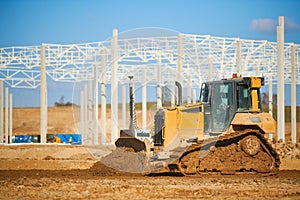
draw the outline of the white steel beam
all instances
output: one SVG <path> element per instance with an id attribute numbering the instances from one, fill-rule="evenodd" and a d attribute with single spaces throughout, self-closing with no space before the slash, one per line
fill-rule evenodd
<path id="1" fill-rule="evenodd" d="M 93 135 L 94 137 L 93 124 L 93 113 L 92 102 L 93 96 L 92 79 L 91 79 L 89 80 L 88 81 L 88 97 L 87 95 L 88 101 L 88 144 L 93 144 L 94 140 Z"/>
<path id="2" fill-rule="evenodd" d="M 97 145 L 98 145 L 98 136 L 99 138 L 98 131 L 98 107 L 99 103 L 98 98 L 98 84 L 99 76 L 98 71 L 98 67 L 95 63 L 94 68 L 94 144 Z"/>
<path id="3" fill-rule="evenodd" d="M 5 143 L 8 144 L 9 142 L 9 134 L 8 132 L 9 124 L 8 120 L 9 116 L 8 117 L 9 113 L 8 110 L 9 112 L 8 104 L 9 106 L 9 92 L 7 86 L 5 89 Z"/>
<path id="4" fill-rule="evenodd" d="M 188 75 L 187 86 L 187 103 L 190 104 L 191 102 L 191 80 L 190 71 Z"/>
<path id="5" fill-rule="evenodd" d="M 176 97 L 175 99 L 176 94 L 174 93 L 176 93 L 175 82 L 170 86 L 171 94 L 171 107 L 174 107 L 175 105 L 175 101 Z"/>
<path id="6" fill-rule="evenodd" d="M 213 80 L 213 67 L 211 57 L 209 54 L 208 59 L 208 80 L 211 81 Z"/>
<path id="7" fill-rule="evenodd" d="M 181 34 L 178 34 L 177 39 L 177 81 L 181 84 L 183 84 L 183 56 L 184 58 L 183 51 L 183 39 Z M 174 102 L 176 101 L 175 98 L 177 89 L 176 88 L 175 83 L 171 83 L 174 85 L 171 85 L 171 106 L 175 106 L 176 103 Z"/>
<path id="8" fill-rule="evenodd" d="M 182 72 L 183 64 L 183 56 L 182 41 L 182 37 L 180 33 L 177 38 L 177 80 L 181 85 L 183 82 L 182 78 L 183 76 Z"/>
<path id="9" fill-rule="evenodd" d="M 240 56 L 244 59 L 241 66 L 241 70 L 245 76 L 252 76 L 255 72 L 254 66 L 258 65 L 261 74 L 272 74 L 274 85 L 278 82 L 276 76 L 277 72 L 276 55 L 277 54 L 276 43 L 262 40 L 253 40 L 219 37 L 203 35 L 179 34 L 178 36 L 153 37 L 133 38 L 127 38 L 119 40 L 120 46 L 118 51 L 124 55 L 120 58 L 119 67 L 125 67 L 123 71 L 119 70 L 119 74 L 125 77 L 128 70 L 138 68 L 137 63 L 142 61 L 148 66 L 155 58 L 155 53 L 158 49 L 162 49 L 162 61 L 168 61 L 175 68 L 177 62 L 178 73 L 186 81 L 186 66 L 188 66 L 195 72 L 192 78 L 193 86 L 199 86 L 200 82 L 207 81 L 207 59 L 210 55 L 213 68 L 224 73 L 224 78 L 236 71 L 236 66 L 239 66 L 238 61 Z M 92 69 L 101 49 L 107 50 L 107 57 L 112 58 L 111 52 L 112 46 L 110 41 L 104 41 L 100 42 L 62 45 L 60 44 L 45 44 L 47 52 L 47 75 L 56 81 L 80 81 L 89 79 L 93 76 Z M 40 47 L 7 47 L 5 48 L 0 48 L 0 79 L 4 80 L 9 85 L 13 87 L 24 88 L 35 88 L 39 86 L 40 76 L 39 70 L 40 60 Z M 173 76 L 168 76 L 167 70 L 162 69 L 164 81 L 170 82 Z M 290 71 L 284 74 L 285 83 L 291 83 Z M 296 44 L 297 67 L 299 65 L 299 44 Z M 285 57 L 286 68 L 290 69 L 290 56 Z M 107 74 L 107 81 L 110 82 L 112 77 L 110 71 Z M 300 84 L 300 75 L 296 74 L 296 83 Z M 237 47 L 241 42 L 241 56 Z M 180 63 L 182 63 L 182 73 L 180 73 Z M 135 78 L 136 83 L 141 82 L 140 79 Z M 284 45 L 287 51 L 288 45 Z"/>
<path id="10" fill-rule="evenodd" d="M 118 137 L 118 30 L 114 28 L 113 32 L 112 41 L 112 53 L 111 57 L 112 65 L 111 74 L 112 72 L 111 83 L 111 143 L 114 143 L 115 141 Z"/>
<path id="11" fill-rule="evenodd" d="M 101 86 L 101 124 L 102 126 L 101 131 L 102 129 L 101 138 L 101 142 L 102 144 L 106 144 L 107 143 L 106 138 L 106 131 L 107 133 L 106 124 L 106 101 L 107 103 L 106 98 L 106 59 L 105 50 L 102 50 L 101 63 L 102 70 L 101 81 L 102 79 Z"/>
<path id="12" fill-rule="evenodd" d="M 162 68 L 161 57 L 160 52 L 157 56 L 157 107 L 158 109 L 162 107 L 162 73 L 161 75 Z"/>
<path id="13" fill-rule="evenodd" d="M 10 93 L 9 96 L 9 143 L 12 144 L 12 137 L 13 133 L 12 135 L 13 119 L 12 121 L 13 117 L 13 111 L 12 113 L 13 109 L 13 105 L 12 101 L 13 101 L 12 97 L 12 93 Z"/>
<path id="14" fill-rule="evenodd" d="M 42 44 L 40 48 L 41 49 L 40 52 L 40 127 L 41 143 L 46 143 L 47 127 L 47 90 L 46 71 L 46 58 L 45 53 L 46 55 L 45 48 L 45 44 Z"/>
<path id="15" fill-rule="evenodd" d="M 236 52 L 236 57 L 237 73 L 238 75 L 242 75 L 242 63 L 241 65 L 242 61 L 241 50 L 242 49 L 241 46 L 241 40 L 239 39 L 237 39 L 236 44 L 237 45 L 236 49 L 237 47 Z"/>
<path id="16" fill-rule="evenodd" d="M 82 91 L 80 91 L 80 132 L 82 139 L 82 144 L 84 144 L 84 135 L 85 129 L 84 114 L 84 92 Z"/>
<path id="17" fill-rule="evenodd" d="M 293 45 L 291 45 L 291 82 L 291 128 L 292 138 L 292 142 L 295 143 L 297 142 L 296 125 L 297 124 L 296 119 L 297 115 L 296 117 L 296 63 L 295 50 L 295 46 Z"/>
<path id="18" fill-rule="evenodd" d="M 278 130 L 277 128 L 278 136 L 278 140 L 282 140 L 282 142 L 285 142 L 285 112 L 284 107 L 285 109 L 284 100 L 284 18 L 283 16 L 279 16 L 278 20 L 277 33 L 277 71 L 277 100 L 277 122 Z"/>
<path id="19" fill-rule="evenodd" d="M 145 129 L 146 129 L 147 123 L 147 90 L 146 73 L 146 68 L 143 68 L 143 75 L 142 92 L 142 128 Z"/>
<path id="20" fill-rule="evenodd" d="M 84 121 L 83 119 L 84 127 L 84 132 L 82 137 L 83 137 L 84 144 L 88 144 L 88 96 L 87 98 L 88 94 L 88 91 L 87 84 L 84 84 L 83 97 L 83 113 Z"/>
<path id="21" fill-rule="evenodd" d="M 269 113 L 272 117 L 273 115 L 273 86 L 272 79 L 272 75 L 269 75 L 268 78 L 268 82 L 269 92 L 268 97 L 269 95 L 269 105 L 268 103 L 269 109 Z M 271 134 L 269 134 L 269 139 L 271 140 L 273 139 L 273 135 Z"/>
<path id="22" fill-rule="evenodd" d="M 124 83 L 122 86 L 122 128 L 125 129 L 127 128 L 126 123 L 127 125 L 126 109 L 127 111 L 126 106 L 126 98 L 127 94 L 126 90 L 126 86 Z"/>
<path id="23" fill-rule="evenodd" d="M 193 99 L 192 103 L 195 104 L 196 104 L 197 100 L 196 91 L 196 89 L 193 89 Z"/>

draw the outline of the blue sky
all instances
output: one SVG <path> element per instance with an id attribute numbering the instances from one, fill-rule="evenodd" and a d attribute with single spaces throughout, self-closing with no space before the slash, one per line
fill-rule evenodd
<path id="1" fill-rule="evenodd" d="M 200 34 L 209 34 L 214 36 L 233 37 L 238 37 L 248 39 L 254 39 L 276 41 L 275 29 L 278 16 L 283 15 L 286 21 L 285 38 L 285 42 L 294 42 L 300 44 L 300 0 L 104 0 L 0 0 L 0 47 L 17 46 L 34 46 L 43 43 L 80 43 L 98 41 L 104 40 L 110 37 L 114 28 L 117 28 L 121 32 L 136 28 L 149 27 L 158 27 L 172 29 L 183 33 Z M 26 98 L 36 93 L 35 90 L 30 89 L 25 92 L 16 91 L 17 95 L 21 96 L 22 101 L 15 101 L 16 105 L 26 104 Z M 57 101 L 62 94 L 59 94 L 55 91 L 50 91 L 49 104 L 53 105 L 54 101 Z M 65 101 L 71 101 L 71 96 L 65 95 Z M 39 102 L 39 98 L 37 94 L 37 99 L 35 101 Z"/>

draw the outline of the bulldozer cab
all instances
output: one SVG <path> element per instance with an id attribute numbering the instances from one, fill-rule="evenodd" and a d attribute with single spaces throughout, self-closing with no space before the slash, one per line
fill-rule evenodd
<path id="1" fill-rule="evenodd" d="M 200 100 L 203 104 L 204 110 L 204 132 L 211 134 L 218 134 L 227 130 L 228 130 L 232 120 L 234 117 L 236 112 L 260 112 L 260 104 L 259 89 L 261 85 L 261 78 L 259 78 L 259 85 L 255 82 L 257 78 L 252 77 L 250 78 L 246 78 L 226 79 L 219 81 L 208 82 L 202 84 L 200 95 Z"/>

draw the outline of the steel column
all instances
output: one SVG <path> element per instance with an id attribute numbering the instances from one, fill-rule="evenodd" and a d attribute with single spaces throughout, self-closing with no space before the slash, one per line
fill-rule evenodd
<path id="1" fill-rule="evenodd" d="M 177 80 L 181 85 L 182 83 L 182 75 L 183 77 L 182 71 L 183 61 L 182 44 L 182 35 L 179 34 L 177 38 Z"/>
<path id="2" fill-rule="evenodd" d="M 241 41 L 242 40 L 238 39 L 236 41 L 237 48 L 236 53 L 236 57 L 237 73 L 238 75 L 242 75 L 242 67 L 241 60 L 242 62 L 241 49 Z"/>
<path id="3" fill-rule="evenodd" d="M 277 76 L 277 81 L 278 79 L 277 86 L 277 116 L 278 130 L 277 128 L 278 136 L 278 140 L 282 140 L 282 142 L 285 142 L 285 118 L 284 91 L 284 18 L 283 16 L 279 16 L 278 20 L 277 33 L 277 69 L 278 67 Z"/>
<path id="4" fill-rule="evenodd" d="M 94 68 L 94 141 L 93 141 L 95 145 L 98 145 L 98 136 L 99 138 L 98 131 L 98 104 L 99 106 L 98 97 L 98 82 L 99 76 L 98 71 L 98 67 L 95 63 Z"/>
<path id="5" fill-rule="evenodd" d="M 187 103 L 190 104 L 191 102 L 191 82 L 190 71 L 188 72 L 189 74 L 188 73 L 187 87 Z"/>
<path id="6" fill-rule="evenodd" d="M 213 80 L 213 67 L 211 59 L 211 56 L 209 56 L 208 59 L 208 80 L 211 81 Z"/>
<path id="7" fill-rule="evenodd" d="M 9 141 L 8 137 L 9 139 L 9 132 L 8 134 L 9 129 L 8 131 L 9 124 L 8 120 L 9 116 L 8 117 L 9 113 L 8 110 L 9 112 L 8 104 L 9 106 L 8 102 L 9 104 L 9 94 L 7 86 L 5 89 L 5 142 L 7 145 Z"/>
<path id="8" fill-rule="evenodd" d="M 88 144 L 88 109 L 87 105 L 88 107 L 88 101 L 87 103 L 88 99 L 87 97 L 88 91 L 87 84 L 84 84 L 83 99 L 83 113 L 84 121 L 83 119 L 84 127 L 84 133 L 82 137 L 83 137 L 84 144 Z"/>
<path id="9" fill-rule="evenodd" d="M 193 89 L 193 99 L 192 103 L 195 104 L 196 104 L 197 100 L 196 91 L 196 89 Z"/>
<path id="10" fill-rule="evenodd" d="M 180 34 L 178 34 L 177 41 L 177 81 L 181 84 L 183 84 L 183 79 L 182 81 L 183 73 L 183 56 L 182 39 L 182 35 Z M 172 90 L 171 102 L 171 106 L 175 106 L 176 87 L 174 82 L 174 86 L 171 86 Z"/>
<path id="11" fill-rule="evenodd" d="M 106 144 L 107 143 L 106 138 L 106 131 L 107 133 L 106 124 L 106 104 L 106 54 L 105 50 L 102 50 L 101 64 L 102 70 L 102 75 L 101 92 L 101 122 L 102 126 L 101 141 L 102 144 Z"/>
<path id="12" fill-rule="evenodd" d="M 145 129 L 146 129 L 147 123 L 147 90 L 146 73 L 147 73 L 146 68 L 143 68 L 143 74 L 142 91 L 142 128 Z"/>
<path id="13" fill-rule="evenodd" d="M 296 127 L 296 90 L 296 63 L 295 46 L 293 45 L 291 45 L 291 82 L 291 128 L 292 138 L 292 142 L 295 143 L 297 142 Z"/>
<path id="14" fill-rule="evenodd" d="M 162 80 L 161 67 L 162 69 L 161 57 L 160 53 L 156 56 L 158 56 L 157 65 L 157 107 L 158 109 L 162 107 Z"/>
<path id="15" fill-rule="evenodd" d="M 80 133 L 82 137 L 82 140 L 84 140 L 85 125 L 84 118 L 84 92 L 82 91 L 80 91 Z"/>
<path id="16" fill-rule="evenodd" d="M 10 93 L 9 96 L 9 143 L 12 144 L 12 130 L 13 122 L 12 118 L 13 120 L 13 115 L 11 114 L 13 114 L 12 110 L 13 112 L 13 108 L 12 105 L 13 107 L 12 100 L 12 93 Z"/>
<path id="17" fill-rule="evenodd" d="M 40 129 L 41 139 L 41 143 L 46 143 L 47 127 L 47 89 L 46 70 L 46 55 L 45 44 L 42 44 L 40 48 Z"/>
<path id="18" fill-rule="evenodd" d="M 94 140 L 93 135 L 94 137 L 93 124 L 93 112 L 92 103 L 93 95 L 92 88 L 93 90 L 92 85 L 92 79 L 88 80 L 88 142 L 89 144 L 93 144 Z"/>
<path id="19" fill-rule="evenodd" d="M 268 103 L 269 109 L 269 113 L 272 117 L 273 115 L 273 86 L 272 79 L 272 75 L 269 75 L 268 78 L 268 82 L 269 92 L 268 97 L 269 95 L 269 105 Z M 269 134 L 269 139 L 272 140 L 274 136 L 271 134 Z"/>
<path id="20" fill-rule="evenodd" d="M 111 90 L 111 143 L 114 143 L 115 141 L 118 137 L 118 30 L 116 29 L 113 30 L 112 43 L 112 67 Z"/>
<path id="21" fill-rule="evenodd" d="M 127 111 L 126 106 L 126 95 L 127 97 L 126 93 L 127 94 L 126 90 L 126 86 L 124 83 L 122 86 L 122 128 L 125 129 L 126 129 L 127 125 L 126 127 L 127 122 L 126 124 L 127 121 L 126 112 Z"/>

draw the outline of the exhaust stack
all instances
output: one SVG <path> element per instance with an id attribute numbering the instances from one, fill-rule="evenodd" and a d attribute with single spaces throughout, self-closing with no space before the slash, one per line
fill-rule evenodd
<path id="1" fill-rule="evenodd" d="M 178 100 L 177 104 L 180 105 L 182 105 L 182 85 L 179 83 L 181 82 L 175 81 L 175 85 L 177 86 L 178 92 Z"/>

